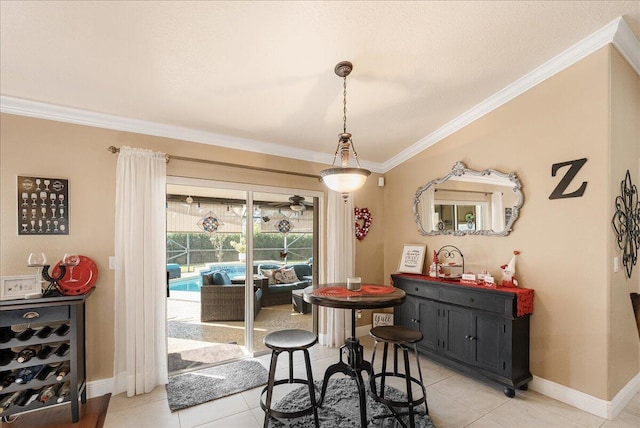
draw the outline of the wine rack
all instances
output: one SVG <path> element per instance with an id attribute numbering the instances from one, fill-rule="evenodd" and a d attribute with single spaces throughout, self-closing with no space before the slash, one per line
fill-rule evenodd
<path id="1" fill-rule="evenodd" d="M 0 381 L 16 376 L 25 368 L 33 368 L 35 373 L 33 378 L 23 383 L 7 382 L 0 391 L 0 416 L 4 422 L 13 415 L 64 403 L 70 403 L 72 422 L 76 423 L 79 419 L 79 402 L 86 403 L 85 332 L 84 319 L 86 298 L 92 293 L 93 288 L 88 294 L 77 296 L 66 296 L 6 301 L 0 301 L 0 342 Z M 28 399 L 34 395 L 44 393 L 49 386 L 53 386 L 53 390 L 57 392 L 68 389 L 68 394 L 59 397 L 55 395 L 44 401 L 39 400 L 40 396 L 33 400 Z M 18 362 L 17 358 L 20 351 L 30 348 L 37 352 L 26 361 Z M 56 367 L 51 374 L 43 380 L 37 378 L 41 366 Z M 43 358 L 38 357 L 39 351 L 45 346 L 51 346 L 53 351 Z M 63 367 L 68 370 L 58 377 L 55 371 Z M 11 397 L 18 397 L 7 406 L 7 400 Z M 52 330 L 47 336 L 38 332 L 47 332 L 47 326 Z M 21 335 L 27 329 L 35 330 L 32 335 L 28 332 Z"/>

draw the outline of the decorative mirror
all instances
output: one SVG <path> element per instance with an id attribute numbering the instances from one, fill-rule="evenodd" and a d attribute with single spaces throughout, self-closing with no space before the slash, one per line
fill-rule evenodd
<path id="1" fill-rule="evenodd" d="M 454 165 L 451 172 L 443 177 L 431 181 L 416 190 L 413 209 L 415 218 L 421 235 L 453 235 L 457 236 L 468 235 L 505 236 L 509 234 L 523 204 L 523 195 L 520 182 L 514 172 L 505 173 L 490 169 L 479 171 L 468 169 L 463 162 L 458 161 Z"/>

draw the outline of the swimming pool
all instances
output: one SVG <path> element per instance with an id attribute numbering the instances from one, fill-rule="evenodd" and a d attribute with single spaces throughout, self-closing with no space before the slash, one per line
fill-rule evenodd
<path id="1" fill-rule="evenodd" d="M 200 292 L 202 285 L 202 279 L 200 275 L 197 276 L 178 278 L 170 280 L 169 287 L 170 290 L 177 291 Z"/>

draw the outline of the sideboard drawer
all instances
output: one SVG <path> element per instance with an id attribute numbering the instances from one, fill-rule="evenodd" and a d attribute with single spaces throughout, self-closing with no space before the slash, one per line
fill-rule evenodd
<path id="1" fill-rule="evenodd" d="M 439 287 L 434 287 L 429 284 L 414 282 L 407 282 L 406 284 L 402 284 L 401 288 L 405 291 L 406 294 L 424 298 L 433 299 L 438 299 L 440 294 Z"/>
<path id="2" fill-rule="evenodd" d="M 467 289 L 463 290 L 458 290 L 449 288 L 442 290 L 441 301 L 458 305 L 511 316 L 509 307 L 513 305 L 513 297 L 491 294 L 484 292 L 471 292 Z"/>
<path id="3" fill-rule="evenodd" d="M 20 309 L 4 312 L 2 314 L 2 320 L 1 325 L 4 326 L 33 323 L 60 321 L 68 320 L 70 316 L 69 310 L 69 306 L 56 306 L 54 307 L 40 307 L 25 309 Z"/>

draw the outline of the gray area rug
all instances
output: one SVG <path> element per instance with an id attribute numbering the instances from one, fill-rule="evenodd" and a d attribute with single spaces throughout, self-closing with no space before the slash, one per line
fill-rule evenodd
<path id="1" fill-rule="evenodd" d="M 320 427 L 343 428 L 360 427 L 360 418 L 357 386 L 353 379 L 345 377 L 343 378 L 330 379 L 323 405 L 318 411 Z M 273 406 L 273 410 L 288 411 L 293 411 L 305 408 L 310 406 L 310 400 L 307 386 L 302 386 L 286 395 Z M 309 415 L 299 418 L 282 420 L 271 418 L 269 426 L 274 428 L 287 427 L 297 427 L 304 428 L 314 426 L 313 415 Z M 388 408 L 382 404 L 375 401 L 367 395 L 367 417 L 371 421 L 374 416 L 391 414 Z M 415 427 L 422 428 L 436 428 L 426 413 L 424 405 L 420 405 L 416 410 Z M 371 426 L 389 428 L 394 428 L 403 426 L 393 417 L 375 420 Z M 406 398 L 405 394 L 397 389 L 385 386 L 385 398 L 399 401 Z M 319 400 L 322 381 L 316 381 L 317 391 L 317 398 Z M 408 425 L 408 415 L 403 420 Z M 366 388 L 368 393 L 368 382 L 365 381 Z"/>
<path id="2" fill-rule="evenodd" d="M 172 412 L 251 389 L 266 384 L 268 380 L 268 372 L 258 360 L 248 359 L 195 371 L 188 373 L 170 377 L 167 387 L 167 392 L 169 407 Z"/>

